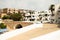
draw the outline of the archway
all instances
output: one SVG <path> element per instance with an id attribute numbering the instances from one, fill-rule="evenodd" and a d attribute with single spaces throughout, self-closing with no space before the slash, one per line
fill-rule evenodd
<path id="1" fill-rule="evenodd" d="M 22 26 L 23 25 L 19 24 L 14 28 L 17 29 L 22 28 Z"/>

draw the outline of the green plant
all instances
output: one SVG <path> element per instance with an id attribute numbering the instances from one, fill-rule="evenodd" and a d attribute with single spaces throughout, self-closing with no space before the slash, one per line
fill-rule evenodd
<path id="1" fill-rule="evenodd" d="M 22 15 L 18 13 L 13 13 L 15 14 L 11 14 L 10 17 L 12 20 L 17 21 L 21 21 L 22 17 Z"/>
<path id="2" fill-rule="evenodd" d="M 22 21 L 23 17 L 22 14 L 24 13 L 11 13 L 13 14 L 3 16 L 2 18 L 3 20 L 6 19 L 11 19 L 15 21 Z"/>
<path id="3" fill-rule="evenodd" d="M 51 5 L 50 6 L 49 11 L 50 9 L 53 15 L 53 11 L 55 10 L 55 5 L 53 4 Z"/>
<path id="4" fill-rule="evenodd" d="M 5 27 L 7 26 L 2 23 L 0 23 L 0 28 L 2 29 L 7 28 Z"/>
<path id="5" fill-rule="evenodd" d="M 5 19 L 10 19 L 10 16 L 6 15 L 2 17 L 3 21 Z"/>

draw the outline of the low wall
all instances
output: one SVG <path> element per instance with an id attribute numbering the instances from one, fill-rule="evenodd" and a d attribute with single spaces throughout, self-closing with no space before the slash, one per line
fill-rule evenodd
<path id="1" fill-rule="evenodd" d="M 15 27 L 19 24 L 21 24 L 23 28 L 24 27 L 25 27 L 34 23 L 27 22 L 15 21 L 4 21 L 4 24 L 8 27 L 6 28 L 10 31 L 11 30 L 15 30 Z"/>
<path id="2" fill-rule="evenodd" d="M 15 30 L 15 27 L 19 24 L 21 24 L 23 28 L 24 27 L 25 27 L 34 23 L 30 22 L 26 22 L 18 21 L 3 21 L 6 26 L 7 24 L 7 28 L 10 32 L 10 30 Z M 47 24 L 43 24 L 43 28 L 53 28 L 58 26 L 58 24 L 53 24 L 45 23 Z M 36 24 L 36 26 L 37 26 L 37 25 Z"/>

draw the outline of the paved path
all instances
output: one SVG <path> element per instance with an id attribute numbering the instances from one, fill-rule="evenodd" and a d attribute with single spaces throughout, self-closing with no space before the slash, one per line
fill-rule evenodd
<path id="1" fill-rule="evenodd" d="M 0 35 L 0 40 L 4 40 L 14 36 L 20 34 L 21 34 L 30 30 L 37 28 L 40 28 L 38 27 L 42 28 L 43 26 L 42 25 L 44 24 L 31 24 L 33 25 L 26 26 L 26 27 L 15 30 L 14 30 L 10 32 L 8 32 L 4 34 Z"/>
<path id="2" fill-rule="evenodd" d="M 42 36 L 40 36 L 30 39 L 31 40 L 60 40 L 60 30 L 57 30 L 57 31 L 46 34 Z"/>
<path id="3" fill-rule="evenodd" d="M 32 40 L 32 38 L 33 38 L 40 36 L 50 33 L 50 32 L 53 32 L 59 30 L 59 28 L 55 27 L 55 25 L 50 25 L 49 23 L 48 27 L 46 27 L 47 26 L 47 24 L 46 25 L 42 26 L 43 24 L 32 24 L 32 25 L 23 28 L 25 28 L 17 29 L 17 30 L 14 30 L 10 32 L 7 32 L 7 33 L 3 34 L 0 36 L 0 40 Z M 53 26 L 51 27 L 51 26 Z M 38 25 L 38 26 L 37 25 Z M 50 26 L 49 25 L 50 25 Z"/>

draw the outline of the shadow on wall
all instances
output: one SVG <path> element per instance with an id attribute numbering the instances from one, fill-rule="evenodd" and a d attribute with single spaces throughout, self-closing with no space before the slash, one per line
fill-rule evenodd
<path id="1" fill-rule="evenodd" d="M 15 27 L 15 29 L 19 29 L 23 27 L 21 26 L 23 25 L 19 24 Z"/>

